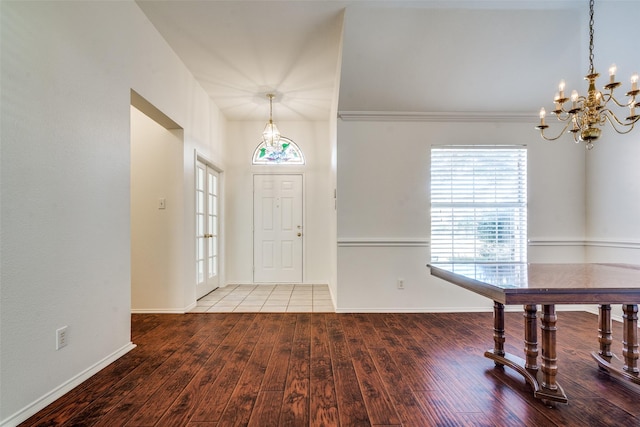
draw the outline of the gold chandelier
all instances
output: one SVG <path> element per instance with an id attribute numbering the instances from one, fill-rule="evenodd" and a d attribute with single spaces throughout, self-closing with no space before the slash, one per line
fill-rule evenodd
<path id="1" fill-rule="evenodd" d="M 595 71 L 593 63 L 594 33 L 594 0 L 590 0 L 590 17 L 589 26 L 590 34 L 589 56 L 590 68 L 585 78 L 589 83 L 586 97 L 579 95 L 577 91 L 573 90 L 569 98 L 565 97 L 565 83 L 563 79 L 559 85 L 559 91 L 554 98 L 555 108 L 552 112 L 560 122 L 566 123 L 560 133 L 554 137 L 545 136 L 544 131 L 549 127 L 545 122 L 546 111 L 542 107 L 540 111 L 540 123 L 536 128 L 540 130 L 542 138 L 550 141 L 559 139 L 567 131 L 573 134 L 574 141 L 578 143 L 584 141 L 588 150 L 593 149 L 593 144 L 601 135 L 601 129 L 608 121 L 616 132 L 622 134 L 629 133 L 640 118 L 635 109 L 640 107 L 640 102 L 636 102 L 636 97 L 640 92 L 638 88 L 638 73 L 633 74 L 631 78 L 631 90 L 625 94 L 630 98 L 626 103 L 619 102 L 614 96 L 614 90 L 622 84 L 615 81 L 616 65 L 612 65 L 609 71 L 610 78 L 609 83 L 605 85 L 602 92 L 596 89 L 595 82 L 599 75 Z M 610 101 L 620 107 L 629 109 L 629 115 L 621 121 L 607 105 Z"/>
<path id="2" fill-rule="evenodd" d="M 266 125 L 263 132 L 263 140 L 266 145 L 270 147 L 278 148 L 281 136 L 281 135 L 276 125 L 273 121 L 272 116 L 272 102 L 275 95 L 270 93 L 266 95 L 269 99 L 270 104 L 269 121 Z"/>

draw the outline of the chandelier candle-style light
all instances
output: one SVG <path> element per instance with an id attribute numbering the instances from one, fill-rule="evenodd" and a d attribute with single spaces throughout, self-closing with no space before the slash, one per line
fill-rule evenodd
<path id="1" fill-rule="evenodd" d="M 635 99 L 640 92 L 638 85 L 638 73 L 633 74 L 631 78 L 631 90 L 626 93 L 628 100 L 625 104 L 620 102 L 614 97 L 614 90 L 622 84 L 615 81 L 616 65 L 612 65 L 609 70 L 609 83 L 605 85 L 602 91 L 596 89 L 596 80 L 600 75 L 595 71 L 593 63 L 594 33 L 594 0 L 590 0 L 590 15 L 589 28 L 590 32 L 589 59 L 590 64 L 589 73 L 584 77 L 588 82 L 588 90 L 586 96 L 579 95 L 574 89 L 568 99 L 565 95 L 565 83 L 563 79 L 559 85 L 559 90 L 554 99 L 555 108 L 552 112 L 559 121 L 567 123 L 556 137 L 546 137 L 544 131 L 549 127 L 545 122 L 546 111 L 542 107 L 540 111 L 540 123 L 536 128 L 540 130 L 542 138 L 550 141 L 558 139 L 567 131 L 573 134 L 574 141 L 578 143 L 584 141 L 588 150 L 593 149 L 593 144 L 601 135 L 601 129 L 608 121 L 616 132 L 622 134 L 629 133 L 640 118 L 635 108 L 640 108 L 640 102 Z M 608 105 L 611 101 L 619 107 L 628 109 L 628 116 L 622 120 L 618 118 Z"/>
<path id="2" fill-rule="evenodd" d="M 272 116 L 272 102 L 275 95 L 270 93 L 266 95 L 269 99 L 270 107 L 269 117 L 269 121 L 265 127 L 263 134 L 263 140 L 266 145 L 270 147 L 278 148 L 281 136 L 281 135 L 276 125 L 273 121 Z"/>

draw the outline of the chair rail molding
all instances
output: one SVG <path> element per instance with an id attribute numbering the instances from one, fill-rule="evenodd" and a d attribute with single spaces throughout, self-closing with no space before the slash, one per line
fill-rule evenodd
<path id="1" fill-rule="evenodd" d="M 588 247 L 603 247 L 633 249 L 640 249 L 640 241 L 617 239 L 594 239 L 572 238 L 555 238 L 537 237 L 528 239 L 528 246 L 533 247 L 573 247 L 577 246 Z M 337 241 L 339 247 L 430 247 L 430 239 L 426 237 L 340 237 Z"/>
<path id="2" fill-rule="evenodd" d="M 403 237 L 368 237 L 364 238 L 358 237 L 345 237 L 337 239 L 338 247 L 429 247 L 430 243 L 429 239 L 424 237 L 411 238 Z"/>
<path id="3" fill-rule="evenodd" d="M 528 239 L 528 245 L 532 247 L 536 246 L 540 247 L 547 246 L 573 246 L 596 247 L 623 248 L 626 249 L 640 249 L 640 241 L 624 239 L 611 239 L 597 238 L 593 239 L 573 238 L 550 238 L 538 237 Z"/>

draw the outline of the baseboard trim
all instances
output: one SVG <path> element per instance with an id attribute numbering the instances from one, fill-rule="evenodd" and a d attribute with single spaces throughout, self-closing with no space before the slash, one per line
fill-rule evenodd
<path id="1" fill-rule="evenodd" d="M 357 313 L 413 313 L 417 314 L 422 313 L 445 313 L 468 312 L 491 312 L 493 309 L 479 307 L 469 308 L 462 308 L 458 307 L 454 308 L 379 308 L 336 308 L 335 312 L 340 314 Z"/>
<path id="2" fill-rule="evenodd" d="M 472 312 L 476 313 L 493 312 L 493 307 L 479 307 L 440 307 L 418 308 L 336 308 L 336 313 L 459 313 Z M 593 309 L 585 305 L 556 305 L 556 312 L 569 311 L 581 311 L 593 313 Z M 522 305 L 509 305 L 505 307 L 505 312 L 523 312 Z"/>
<path id="3" fill-rule="evenodd" d="M 183 314 L 190 309 L 186 308 L 188 309 L 163 309 L 159 308 L 155 309 L 151 308 L 153 309 L 132 309 L 131 312 L 133 314 Z"/>
<path id="4" fill-rule="evenodd" d="M 15 427 L 44 408 L 94 375 L 98 372 L 136 347 L 131 341 L 129 343 L 80 373 L 70 379 L 4 420 L 0 421 L 0 427 Z"/>
<path id="5" fill-rule="evenodd" d="M 228 286 L 238 286 L 236 285 L 245 286 L 265 286 L 288 285 L 308 286 L 319 285 L 324 285 L 328 286 L 327 282 L 255 282 L 237 281 L 233 281 L 220 286 L 220 290 Z"/>

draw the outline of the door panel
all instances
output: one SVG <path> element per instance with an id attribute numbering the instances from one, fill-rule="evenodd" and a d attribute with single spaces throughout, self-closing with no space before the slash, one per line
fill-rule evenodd
<path id="1" fill-rule="evenodd" d="M 254 282 L 279 283 L 302 283 L 302 250 L 303 246 L 302 221 L 302 175 L 254 175 Z"/>

